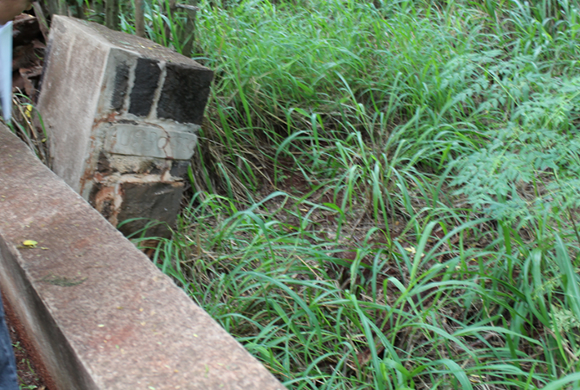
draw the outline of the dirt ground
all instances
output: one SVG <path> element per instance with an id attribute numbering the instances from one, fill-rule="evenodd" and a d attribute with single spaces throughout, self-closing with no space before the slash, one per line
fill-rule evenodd
<path id="1" fill-rule="evenodd" d="M 18 328 L 20 328 L 11 318 L 10 308 L 6 308 L 7 310 L 6 320 L 11 339 L 16 360 L 18 380 L 21 390 L 57 390 L 55 389 L 50 389 L 46 386 L 43 378 L 41 372 L 34 363 L 35 359 L 28 343 L 24 340 L 26 336 L 21 334 L 23 332 Z"/>

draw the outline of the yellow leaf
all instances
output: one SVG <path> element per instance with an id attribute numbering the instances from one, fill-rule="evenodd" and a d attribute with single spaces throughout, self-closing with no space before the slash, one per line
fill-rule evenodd
<path id="1" fill-rule="evenodd" d="M 26 247 L 31 248 L 35 248 L 38 243 L 36 241 L 32 240 L 24 240 L 22 244 Z"/>

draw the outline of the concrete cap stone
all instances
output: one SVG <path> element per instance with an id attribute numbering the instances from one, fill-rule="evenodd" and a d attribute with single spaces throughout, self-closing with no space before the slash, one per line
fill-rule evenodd
<path id="1" fill-rule="evenodd" d="M 167 389 L 280 389 L 284 388 L 268 371 L 168 278 L 98 213 L 60 179 L 37 160 L 27 147 L 0 124 L 0 285 L 60 390 L 100 389 L 104 390 Z M 36 248 L 27 248 L 22 244 L 25 239 L 37 241 Z"/>

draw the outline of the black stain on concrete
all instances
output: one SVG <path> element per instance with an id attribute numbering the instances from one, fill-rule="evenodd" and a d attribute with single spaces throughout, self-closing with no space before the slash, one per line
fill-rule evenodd
<path id="1" fill-rule="evenodd" d="M 111 103 L 112 108 L 117 112 L 121 112 L 123 107 L 128 88 L 129 80 L 129 67 L 126 63 L 122 63 L 117 66 L 114 84 L 114 88 L 113 95 Z"/>
<path id="2" fill-rule="evenodd" d="M 131 91 L 129 113 L 144 117 L 148 115 L 151 109 L 153 103 L 154 95 L 158 85 L 161 72 L 158 61 L 145 58 L 138 58 L 135 70 L 135 78 L 132 90 Z"/>
<path id="3" fill-rule="evenodd" d="M 148 222 L 153 222 L 153 226 L 149 226 L 145 235 L 149 236 L 170 237 L 170 233 L 169 226 L 174 227 L 176 220 L 176 216 L 179 210 L 183 192 L 183 183 L 179 182 L 175 183 L 165 183 L 156 182 L 152 183 L 121 183 L 121 192 L 124 193 L 124 199 L 118 217 L 118 221 L 121 222 L 132 218 L 132 221 L 122 224 L 118 227 L 121 232 L 126 235 L 140 231 L 148 226 Z"/>
<path id="4" fill-rule="evenodd" d="M 195 68 L 169 62 L 166 66 L 166 75 L 165 80 L 158 103 L 157 112 L 158 118 L 171 119 L 181 123 L 192 123 L 201 125 L 204 110 L 208 97 L 213 74 L 211 70 L 203 68 Z"/>
<path id="5" fill-rule="evenodd" d="M 99 157 L 97 163 L 97 171 L 105 175 L 109 175 L 113 173 L 115 171 L 112 167 L 106 154 L 102 151 L 99 153 Z"/>
<path id="6" fill-rule="evenodd" d="M 186 176 L 190 162 L 189 160 L 185 161 L 181 160 L 174 160 L 170 172 L 171 175 L 175 177 L 182 177 L 182 178 Z"/>
<path id="7" fill-rule="evenodd" d="M 98 193 L 102 188 L 102 184 L 98 182 L 95 182 L 92 187 L 90 192 L 88 201 L 90 205 L 94 208 L 96 207 L 96 196 Z"/>

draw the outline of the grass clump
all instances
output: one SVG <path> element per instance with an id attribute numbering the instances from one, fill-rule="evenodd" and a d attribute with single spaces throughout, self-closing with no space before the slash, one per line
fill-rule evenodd
<path id="1" fill-rule="evenodd" d="M 578 208 L 579 172 L 578 115 L 579 5 L 574 1 L 436 1 L 358 2 L 345 0 L 247 1 L 200 3 L 196 34 L 200 61 L 217 72 L 190 178 L 193 193 L 173 237 L 156 248 L 152 259 L 287 386 L 293 389 L 572 389 L 580 387 L 579 360 L 580 313 Z M 150 24 L 159 10 L 151 7 Z"/>

